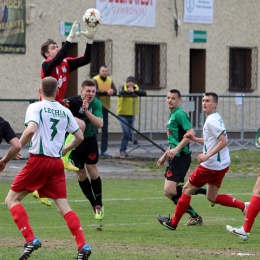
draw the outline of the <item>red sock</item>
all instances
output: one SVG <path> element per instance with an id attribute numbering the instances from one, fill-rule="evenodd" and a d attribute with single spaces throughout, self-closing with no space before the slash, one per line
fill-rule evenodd
<path id="1" fill-rule="evenodd" d="M 229 195 L 225 194 L 218 194 L 216 198 L 216 203 L 221 205 L 224 206 L 238 208 L 242 210 L 240 211 L 243 211 L 245 206 L 243 202 Z"/>
<path id="2" fill-rule="evenodd" d="M 82 227 L 79 219 L 77 215 L 74 211 L 70 211 L 64 215 L 64 218 L 70 231 L 72 234 L 77 244 L 78 248 L 78 250 L 82 249 L 82 248 L 86 243 Z"/>
<path id="3" fill-rule="evenodd" d="M 33 241 L 35 237 L 32 229 L 29 223 L 29 219 L 27 213 L 21 204 L 17 204 L 10 209 L 10 212 L 12 216 L 15 223 L 27 242 L 31 242 Z"/>
<path id="4" fill-rule="evenodd" d="M 182 195 L 178 201 L 173 217 L 170 222 L 170 225 L 174 227 L 178 227 L 177 226 L 181 218 L 188 208 L 191 200 L 191 196 L 184 194 L 182 194 Z"/>
<path id="5" fill-rule="evenodd" d="M 244 223 L 243 227 L 244 227 L 245 232 L 250 233 L 252 227 L 254 223 L 255 219 L 257 216 L 260 210 L 260 197 L 254 196 L 254 194 L 251 198 L 249 207 L 248 207 Z"/>

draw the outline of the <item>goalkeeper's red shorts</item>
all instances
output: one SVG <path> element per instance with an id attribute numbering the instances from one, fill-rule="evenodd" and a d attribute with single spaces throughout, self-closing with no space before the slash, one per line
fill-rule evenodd
<path id="1" fill-rule="evenodd" d="M 62 162 L 61 158 L 55 158 L 42 155 L 33 155 L 31 154 L 26 165 L 18 174 L 15 178 L 11 186 L 11 190 L 16 192 L 20 192 L 26 190 L 29 192 L 38 191 L 40 197 L 45 198 L 57 199 L 60 198 L 67 198 L 66 187 L 66 181 L 63 162 Z"/>
<path id="2" fill-rule="evenodd" d="M 221 187 L 222 181 L 224 177 L 226 172 L 228 171 L 229 167 L 225 168 L 221 170 L 214 170 L 206 168 L 200 165 L 199 165 L 189 177 L 189 182 L 194 186 L 199 188 L 202 187 L 206 184 L 212 184 L 218 187 L 219 188 Z"/>

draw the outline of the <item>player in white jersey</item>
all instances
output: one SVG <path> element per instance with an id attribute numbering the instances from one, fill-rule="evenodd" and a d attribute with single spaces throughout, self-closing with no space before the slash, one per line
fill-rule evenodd
<path id="1" fill-rule="evenodd" d="M 224 122 L 222 118 L 219 114 L 218 112 L 213 112 L 207 116 L 206 120 L 203 127 L 203 135 L 204 141 L 203 150 L 203 154 L 207 154 L 207 152 L 213 150 L 218 144 L 219 140 L 218 138 L 223 134 L 226 138 L 226 142 L 227 140 L 227 136 L 225 127 Z M 221 150 L 210 157 L 205 161 L 200 164 L 204 167 L 216 170 L 220 170 L 224 169 L 228 167 L 230 163 L 230 159 L 229 150 L 227 146 L 224 146 Z"/>
<path id="2" fill-rule="evenodd" d="M 86 260 L 91 253 L 91 248 L 86 242 L 80 221 L 77 215 L 70 207 L 67 201 L 66 182 L 64 167 L 61 156 L 81 143 L 83 139 L 83 134 L 70 111 L 55 100 L 56 95 L 58 92 L 58 84 L 56 79 L 52 77 L 47 77 L 42 80 L 41 88 L 38 90 L 42 96 L 42 101 L 29 105 L 26 114 L 25 123 L 27 127 L 21 136 L 20 141 L 22 146 L 30 142 L 29 152 L 30 156 L 24 168 L 18 173 L 13 182 L 5 201 L 15 223 L 25 239 L 24 250 L 18 260 L 24 260 L 28 258 L 33 251 L 41 247 L 41 241 L 35 237 L 34 233 L 30 225 L 28 215 L 21 202 L 24 197 L 33 191 L 38 190 L 39 196 L 44 197 L 52 198 L 57 206 L 58 211 L 64 219 L 77 244 L 78 252 L 77 259 Z M 73 134 L 74 136 L 70 143 L 63 147 L 64 142 L 64 138 L 66 131 Z"/>
<path id="3" fill-rule="evenodd" d="M 207 192 L 206 194 L 207 198 L 210 202 L 224 206 L 238 208 L 246 215 L 248 204 L 238 200 L 226 194 L 218 194 L 219 188 L 220 188 L 224 177 L 229 168 L 230 160 L 229 151 L 226 144 L 228 144 L 225 126 L 222 118 L 216 111 L 218 100 L 217 94 L 213 92 L 204 93 L 203 102 L 202 100 L 203 110 L 207 114 L 207 118 L 203 128 L 203 138 L 196 137 L 189 133 L 185 134 L 183 138 L 188 138 L 192 141 L 203 144 L 203 153 L 198 155 L 198 161 L 200 164 L 190 176 L 183 188 L 182 195 L 178 202 L 177 206 L 174 212 L 174 215 L 171 219 L 163 221 L 161 224 L 171 230 L 175 230 L 181 218 L 186 211 L 190 203 L 192 194 L 193 194 L 200 188 L 205 185 L 207 185 Z"/>
<path id="4" fill-rule="evenodd" d="M 30 143 L 29 152 L 31 154 L 36 154 L 48 156 L 53 157 L 62 157 L 62 150 L 64 143 L 64 135 L 62 135 L 65 129 L 69 133 L 78 131 L 79 127 L 75 120 L 71 120 L 71 118 L 74 118 L 70 110 L 56 102 L 45 100 L 41 101 L 43 102 L 37 102 L 29 105 L 26 113 L 25 122 L 26 127 L 32 121 L 36 122 L 39 126 L 37 130 L 33 136 Z"/>

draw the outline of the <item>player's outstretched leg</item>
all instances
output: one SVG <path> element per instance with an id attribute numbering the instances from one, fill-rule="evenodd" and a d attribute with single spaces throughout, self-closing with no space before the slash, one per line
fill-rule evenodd
<path id="1" fill-rule="evenodd" d="M 24 247 L 24 251 L 23 252 L 20 256 L 18 260 L 25 260 L 29 258 L 31 254 L 34 250 L 38 250 L 38 248 L 40 248 L 42 244 L 40 240 L 37 238 L 33 238 L 35 239 L 31 242 L 29 242 L 25 243 Z"/>
<path id="2" fill-rule="evenodd" d="M 61 157 L 62 160 L 64 165 L 65 170 L 66 170 L 70 171 L 75 172 L 79 171 L 79 168 L 75 167 L 71 162 L 69 159 L 69 157 L 72 151 L 68 151 L 66 155 Z M 65 142 L 65 144 L 69 143 L 72 140 L 73 136 L 72 134 L 69 134 L 66 139 Z"/>
<path id="3" fill-rule="evenodd" d="M 47 198 L 40 198 L 38 192 L 39 191 L 34 191 L 32 194 L 34 198 L 39 199 L 41 202 L 42 203 L 48 206 L 51 206 L 52 205 L 51 201 Z"/>

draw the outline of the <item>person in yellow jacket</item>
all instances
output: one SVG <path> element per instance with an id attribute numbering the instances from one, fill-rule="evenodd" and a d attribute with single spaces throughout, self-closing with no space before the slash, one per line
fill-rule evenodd
<path id="1" fill-rule="evenodd" d="M 119 90 L 117 104 L 117 112 L 119 120 L 123 133 L 120 149 L 120 157 L 128 157 L 127 151 L 126 153 L 128 141 L 132 141 L 135 145 L 139 143 L 135 138 L 133 132 L 131 128 L 134 124 L 135 115 L 137 115 L 139 111 L 138 96 L 146 96 L 146 92 L 140 89 L 135 78 L 133 76 L 129 76 L 126 81 L 123 85 L 119 87 Z"/>
<path id="2" fill-rule="evenodd" d="M 103 122 L 102 132 L 101 139 L 101 151 L 100 155 L 107 158 L 111 158 L 111 156 L 107 153 L 108 143 L 108 123 L 109 125 L 108 116 L 108 110 L 111 108 L 110 97 L 115 95 L 117 94 L 117 90 L 114 84 L 112 78 L 108 77 L 109 73 L 109 69 L 106 65 L 102 65 L 99 70 L 99 74 L 92 78 L 96 82 L 97 88 L 96 95 L 100 100 L 102 104 Z"/>

